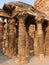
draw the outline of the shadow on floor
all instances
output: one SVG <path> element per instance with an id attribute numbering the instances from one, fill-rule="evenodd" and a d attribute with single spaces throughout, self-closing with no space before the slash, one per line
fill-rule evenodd
<path id="1" fill-rule="evenodd" d="M 8 56 L 0 55 L 0 64 L 9 60 L 11 59 L 7 57 Z"/>
<path id="2" fill-rule="evenodd" d="M 27 58 L 29 62 L 30 62 L 30 61 L 34 55 L 33 50 L 31 53 L 30 51 L 30 56 Z"/>

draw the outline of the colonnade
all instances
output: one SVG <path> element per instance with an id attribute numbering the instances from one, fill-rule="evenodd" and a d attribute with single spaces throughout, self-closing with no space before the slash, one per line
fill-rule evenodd
<path id="1" fill-rule="evenodd" d="M 18 18 L 19 25 L 18 26 L 18 57 L 21 63 L 22 62 L 27 62 L 27 55 L 28 57 L 30 55 L 29 50 L 30 52 L 29 48 L 29 44 L 28 46 L 29 43 L 28 40 L 28 36 L 26 32 L 25 21 L 25 20 L 27 16 L 25 15 L 20 15 L 16 18 Z M 10 56 L 8 57 L 13 57 L 14 56 L 15 48 L 15 30 L 14 32 L 15 28 L 15 26 L 16 22 L 15 24 L 16 20 L 14 18 L 8 19 L 8 24 L 7 22 L 8 28 L 7 26 L 7 31 L 8 35 L 7 33 L 8 37 L 5 44 L 5 55 Z M 37 25 L 37 29 L 34 40 L 34 55 L 43 56 L 44 56 L 43 42 L 43 37 L 42 24 L 43 19 L 42 18 L 38 18 L 38 16 L 35 20 Z M 3 35 L 4 34 L 5 35 L 7 34 L 3 33 L 4 29 L 4 25 L 5 25 L 3 20 L 1 21 L 0 22 L 0 36 L 1 40 L 0 41 L 4 38 Z M 2 44 L 1 42 L 0 44 Z"/>

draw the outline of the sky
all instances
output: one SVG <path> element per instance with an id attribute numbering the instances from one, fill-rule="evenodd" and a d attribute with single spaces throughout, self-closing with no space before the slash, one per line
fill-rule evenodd
<path id="1" fill-rule="evenodd" d="M 4 4 L 4 3 L 13 2 L 19 1 L 24 2 L 30 4 L 31 4 L 36 0 L 0 0 L 0 8 L 2 8 Z"/>

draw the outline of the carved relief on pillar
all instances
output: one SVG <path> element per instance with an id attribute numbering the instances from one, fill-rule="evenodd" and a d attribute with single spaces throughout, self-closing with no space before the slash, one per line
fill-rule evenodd
<path id="1" fill-rule="evenodd" d="M 34 37 L 35 25 L 31 24 L 30 23 L 29 30 L 29 34 L 33 39 Z"/>
<path id="2" fill-rule="evenodd" d="M 42 27 L 42 23 L 38 23 L 37 26 L 37 35 L 39 35 L 43 34 Z"/>

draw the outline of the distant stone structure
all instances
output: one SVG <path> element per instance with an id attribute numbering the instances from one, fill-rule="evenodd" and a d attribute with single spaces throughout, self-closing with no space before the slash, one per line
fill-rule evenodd
<path id="1" fill-rule="evenodd" d="M 31 5 L 21 2 L 11 2 L 7 4 L 4 4 L 3 8 L 1 9 L 0 10 L 0 19 L 1 17 L 0 24 L 0 55 L 1 53 L 5 55 L 6 55 L 11 58 L 17 55 L 16 63 L 17 62 L 26 63 L 28 62 L 27 57 L 29 57 L 31 53 L 32 50 L 32 55 L 35 56 L 40 56 L 42 58 L 47 55 L 49 55 L 49 46 L 48 42 L 49 44 L 49 32 L 48 31 L 49 27 L 49 23 L 47 22 L 49 22 L 49 18 L 47 17 L 45 13 L 41 12 L 36 9 Z M 6 19 L 6 22 L 3 21 Z M 48 46 L 46 45 L 48 44 Z"/>
<path id="2" fill-rule="evenodd" d="M 49 0 L 36 0 L 34 4 L 34 7 L 38 10 L 44 13 L 49 17 Z"/>

